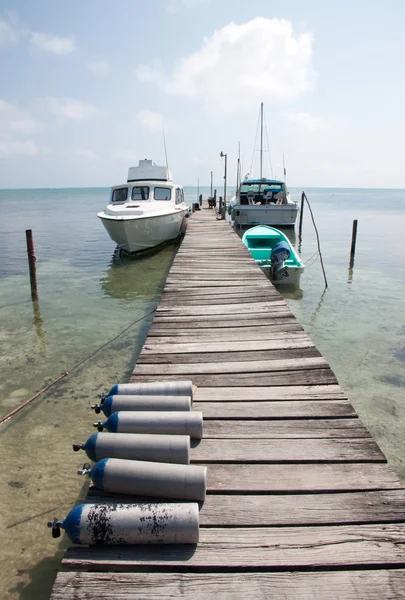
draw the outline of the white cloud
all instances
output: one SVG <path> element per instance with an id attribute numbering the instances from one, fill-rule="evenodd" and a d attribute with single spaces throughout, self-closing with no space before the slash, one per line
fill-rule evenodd
<path id="1" fill-rule="evenodd" d="M 87 68 L 94 74 L 99 75 L 107 75 L 110 71 L 110 66 L 108 62 L 104 60 L 99 60 L 101 61 L 94 61 L 87 64 Z"/>
<path id="2" fill-rule="evenodd" d="M 100 158 L 96 153 L 89 149 L 80 147 L 76 149 L 76 151 L 77 155 L 89 161 L 96 161 L 100 159 Z"/>
<path id="3" fill-rule="evenodd" d="M 162 132 L 162 124 L 163 122 L 166 130 L 168 125 L 163 120 L 163 115 L 147 109 L 145 109 L 138 112 L 137 117 L 138 122 L 146 129 L 153 132 Z"/>
<path id="4" fill-rule="evenodd" d="M 48 97 L 46 100 L 49 108 L 52 113 L 58 116 L 74 120 L 80 120 L 101 115 L 104 112 L 99 108 L 89 103 L 83 101 L 67 98 Z"/>
<path id="5" fill-rule="evenodd" d="M 35 144 L 32 140 L 21 139 L 19 136 L 32 134 L 40 130 L 42 124 L 32 119 L 26 112 L 0 98 L 0 157 L 7 157 L 21 155 L 32 156 L 37 154 L 38 150 Z"/>
<path id="6" fill-rule="evenodd" d="M 256 107 L 260 101 L 271 103 L 283 103 L 294 100 L 312 87 L 311 77 L 312 35 L 308 33 L 295 34 L 291 22 L 284 19 L 271 19 L 259 17 L 239 25 L 232 23 L 215 32 L 212 36 L 204 39 L 201 49 L 190 55 L 181 59 L 174 67 L 170 76 L 166 75 L 164 69 L 156 62 L 150 66 L 142 65 L 136 71 L 138 78 L 142 81 L 156 83 L 167 94 L 200 100 L 210 114 L 236 114 L 248 108 Z"/>
<path id="7" fill-rule="evenodd" d="M 38 154 L 38 150 L 36 146 L 32 140 L 27 140 L 21 141 L 16 139 L 9 136 L 0 134 L 0 158 L 14 157 L 21 155 L 29 156 L 33 156 Z"/>
<path id="8" fill-rule="evenodd" d="M 0 19 L 0 46 L 9 44 L 15 42 L 17 38 L 16 34 L 13 28 L 6 20 Z"/>
<path id="9" fill-rule="evenodd" d="M 59 55 L 65 55 L 73 52 L 76 48 L 75 39 L 73 36 L 67 37 L 62 37 L 51 34 L 37 32 L 31 32 L 29 35 L 29 42 L 33 45 L 44 51 Z"/>
<path id="10" fill-rule="evenodd" d="M 313 134 L 318 133 L 327 134 L 338 132 L 340 128 L 343 124 L 338 122 L 337 118 L 312 115 L 309 113 L 302 112 L 298 113 L 290 113 L 286 115 L 287 120 L 303 133 L 306 134 Z"/>

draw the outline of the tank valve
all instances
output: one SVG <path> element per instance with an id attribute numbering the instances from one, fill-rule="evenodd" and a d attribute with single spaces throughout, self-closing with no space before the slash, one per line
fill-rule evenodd
<path id="1" fill-rule="evenodd" d="M 72 447 L 75 452 L 77 452 L 82 449 L 83 449 L 83 445 L 81 444 L 73 444 Z"/>
<path id="2" fill-rule="evenodd" d="M 101 411 L 101 405 L 99 404 L 94 404 L 92 406 L 91 404 L 91 408 L 96 412 L 94 413 L 99 414 Z"/>
<path id="3" fill-rule="evenodd" d="M 52 537 L 55 538 L 59 538 L 61 535 L 61 531 L 60 531 L 62 524 L 58 521 L 57 517 L 54 517 L 53 521 L 47 523 L 48 528 L 52 528 Z"/>
<path id="4" fill-rule="evenodd" d="M 93 424 L 94 428 L 95 426 L 99 432 L 102 432 L 104 428 L 104 427 L 101 421 L 97 421 L 99 422 Z"/>
<path id="5" fill-rule="evenodd" d="M 78 470 L 77 473 L 79 475 L 89 475 L 91 472 L 91 467 L 90 463 L 85 463 L 82 468 L 83 469 Z"/>
<path id="6" fill-rule="evenodd" d="M 105 402 L 106 397 L 107 397 L 105 393 L 101 393 L 103 394 L 99 394 L 98 396 L 100 399 L 100 404 L 103 404 L 104 400 Z"/>

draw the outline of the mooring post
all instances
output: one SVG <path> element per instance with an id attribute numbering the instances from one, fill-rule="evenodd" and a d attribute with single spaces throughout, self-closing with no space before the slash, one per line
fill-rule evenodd
<path id="1" fill-rule="evenodd" d="M 349 268 L 353 268 L 354 264 L 355 252 L 356 248 L 357 228 L 358 221 L 353 219 L 352 238 L 351 244 L 350 259 Z"/>
<path id="2" fill-rule="evenodd" d="M 219 203 L 218 212 L 219 216 L 223 217 L 222 216 L 222 196 L 220 196 L 219 199 Z"/>
<path id="3" fill-rule="evenodd" d="M 36 276 L 36 259 L 34 251 L 34 247 L 32 233 L 31 229 L 26 230 L 26 240 L 28 257 L 29 267 L 30 280 L 31 290 L 31 296 L 32 300 L 37 301 L 38 299 L 37 283 Z"/>
<path id="4" fill-rule="evenodd" d="M 199 197 L 199 204 L 201 208 L 202 205 L 202 194 L 200 194 Z"/>
<path id="5" fill-rule="evenodd" d="M 302 230 L 303 214 L 305 197 L 305 193 L 303 192 L 302 191 L 301 198 L 300 212 L 299 229 L 299 236 L 300 240 L 302 236 Z"/>

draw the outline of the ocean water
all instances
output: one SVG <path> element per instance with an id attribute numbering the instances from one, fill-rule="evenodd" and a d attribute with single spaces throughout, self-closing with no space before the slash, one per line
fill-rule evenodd
<path id="1" fill-rule="evenodd" d="M 84 453 L 74 453 L 70 444 L 84 442 L 93 431 L 94 413 L 89 406 L 115 382 L 127 380 L 143 343 L 177 247 L 177 242 L 135 259 L 120 257 L 96 215 L 107 203 L 108 189 L 0 190 L 0 368 L 0 414 L 5 414 L 67 371 L 68 375 L 8 422 L 0 426 L 1 454 L 2 458 L 0 516 L 2 532 L 0 598 L 47 599 L 66 541 L 53 540 L 45 524 L 55 516 L 62 518 L 85 492 L 85 481 L 75 473 L 87 459 Z M 307 266 L 299 288 L 281 290 L 295 314 L 328 361 L 366 426 L 370 429 L 399 476 L 405 479 L 405 301 L 405 248 L 403 233 L 405 226 L 405 190 L 305 189 L 315 216 L 329 286 L 325 291 L 309 209 L 305 206 L 302 242 L 288 232 Z M 31 303 L 24 230 L 33 229 L 37 268 L 39 303 Z M 358 220 L 357 250 L 354 269 L 348 269 L 353 218 Z M 185 197 L 196 202 L 197 189 L 187 188 Z M 300 189 L 291 189 L 293 199 L 300 200 Z M 199 189 L 206 196 L 208 187 Z"/>

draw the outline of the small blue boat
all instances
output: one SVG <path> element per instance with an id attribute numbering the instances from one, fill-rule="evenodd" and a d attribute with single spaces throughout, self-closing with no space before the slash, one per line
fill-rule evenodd
<path id="1" fill-rule="evenodd" d="M 270 278 L 273 283 L 292 284 L 299 285 L 301 275 L 304 271 L 304 265 L 297 253 L 295 251 L 286 235 L 277 229 L 266 225 L 260 225 L 247 230 L 243 235 L 242 240 L 259 266 L 270 270 Z"/>

